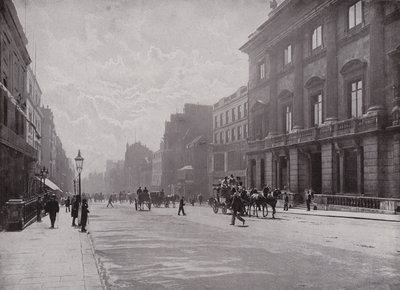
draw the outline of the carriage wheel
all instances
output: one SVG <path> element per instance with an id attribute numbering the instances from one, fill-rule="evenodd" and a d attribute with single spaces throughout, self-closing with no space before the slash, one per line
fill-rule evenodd
<path id="1" fill-rule="evenodd" d="M 213 212 L 216 214 L 217 214 L 219 209 L 218 210 L 218 206 L 217 202 L 214 202 L 212 208 L 213 208 Z"/>
<path id="2" fill-rule="evenodd" d="M 223 214 L 227 214 L 227 209 L 226 205 L 223 205 L 222 208 L 222 212 Z"/>
<path id="3" fill-rule="evenodd" d="M 268 215 L 268 207 L 269 206 L 265 205 L 263 207 L 263 217 L 267 217 Z"/>

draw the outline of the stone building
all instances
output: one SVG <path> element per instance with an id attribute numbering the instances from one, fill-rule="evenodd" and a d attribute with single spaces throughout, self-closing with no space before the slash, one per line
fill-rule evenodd
<path id="1" fill-rule="evenodd" d="M 26 114 L 28 118 L 27 121 L 26 139 L 29 145 L 33 147 L 37 150 L 38 156 L 36 166 L 37 171 L 40 167 L 41 163 L 41 125 L 42 119 L 41 100 L 42 92 L 39 85 L 35 75 L 32 70 L 30 65 L 27 70 L 27 99 Z"/>
<path id="2" fill-rule="evenodd" d="M 165 131 L 162 146 L 159 153 L 162 160 L 161 187 L 168 194 L 193 195 L 197 193 L 204 193 L 208 192 L 208 176 L 207 169 L 208 145 L 212 140 L 212 106 L 193 104 L 185 104 L 182 113 L 171 114 L 170 120 L 165 122 Z M 189 181 L 184 178 L 178 181 L 178 170 L 184 171 L 191 167 L 192 172 L 187 175 L 183 174 L 183 176 L 190 176 L 192 182 L 190 190 L 184 186 Z"/>
<path id="3" fill-rule="evenodd" d="M 209 157 L 209 164 L 210 188 L 226 176 L 233 175 L 241 178 L 242 182 L 246 185 L 247 170 L 246 153 L 248 150 L 247 142 L 248 132 L 248 103 L 247 86 L 242 86 L 233 94 L 227 97 L 220 99 L 217 103 L 213 105 L 213 141 Z"/>
<path id="4" fill-rule="evenodd" d="M 400 62 L 400 5 L 399 1 L 355 0 L 339 1 L 335 0 L 315 1 L 286 0 L 271 12 L 268 19 L 254 32 L 240 50 L 249 55 L 249 130 L 250 136 L 248 157 L 249 181 L 261 189 L 266 183 L 282 188 L 286 186 L 292 193 L 300 193 L 307 188 L 312 188 L 316 193 L 348 195 L 354 196 L 361 195 L 377 197 L 400 197 L 400 141 L 399 106 Z"/>
<path id="5" fill-rule="evenodd" d="M 125 186 L 125 190 L 136 191 L 140 185 L 144 189 L 144 187 L 150 188 L 151 183 L 152 169 L 152 162 L 153 152 L 146 146 L 140 142 L 136 142 L 131 145 L 127 144 L 126 148 L 124 166 Z"/>
<path id="6" fill-rule="evenodd" d="M 57 136 L 54 121 L 54 117 L 51 110 L 48 106 L 46 107 L 42 107 L 41 109 L 43 117 L 42 120 L 42 137 L 41 142 L 42 148 L 41 161 L 41 165 L 47 168 L 49 173 L 47 177 L 53 181 L 56 177 L 56 167 L 57 145 Z"/>
<path id="7" fill-rule="evenodd" d="M 26 86 L 27 68 L 31 60 L 26 48 L 27 40 L 21 25 L 14 4 L 9 0 L 0 1 L 0 86 L 0 208 L 11 198 L 17 198 L 21 197 L 27 200 L 31 195 L 30 187 L 29 185 L 34 178 L 35 163 L 37 159 L 37 152 L 34 147 L 28 144 L 26 140 L 26 123 L 27 119 L 26 115 L 27 95 Z M 0 212 L 0 224 L 1 222 L 1 210 Z"/>

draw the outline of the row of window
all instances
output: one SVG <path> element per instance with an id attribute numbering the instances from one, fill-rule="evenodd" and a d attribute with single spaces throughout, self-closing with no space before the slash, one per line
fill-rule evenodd
<path id="1" fill-rule="evenodd" d="M 361 0 L 355 3 L 348 8 L 348 29 L 350 30 L 361 25 L 363 21 L 363 6 Z M 310 42 L 311 51 L 313 52 L 323 47 L 323 32 L 322 25 L 317 25 L 312 31 L 310 38 Z M 293 60 L 293 52 L 292 45 L 288 44 L 283 50 L 283 57 L 282 62 L 284 67 L 292 64 Z M 266 65 L 264 61 L 259 63 L 258 70 L 258 76 L 260 80 L 266 79 Z"/>
<path id="2" fill-rule="evenodd" d="M 363 91 L 363 79 L 359 79 L 349 83 L 349 92 L 348 105 L 349 117 L 361 117 L 364 113 L 364 109 L 363 102 L 364 104 Z M 311 112 L 311 122 L 312 126 L 318 126 L 324 123 L 323 116 L 323 98 L 322 91 L 310 97 L 311 105 L 310 104 Z M 285 133 L 289 133 L 293 130 L 292 113 L 292 104 L 288 104 L 283 106 L 282 117 L 283 115 L 283 122 L 285 129 Z"/>
<path id="3" fill-rule="evenodd" d="M 235 122 L 236 120 L 240 120 L 247 117 L 247 103 L 246 101 L 243 105 L 243 112 L 242 109 L 242 105 L 238 105 L 238 106 L 226 111 L 224 115 L 224 113 L 221 113 L 218 119 L 218 116 L 214 116 L 214 128 L 216 128 L 221 127 L 230 123 L 231 122 Z M 224 121 L 224 117 L 225 115 L 225 124 Z M 218 121 L 219 118 L 219 123 Z"/>
<path id="4" fill-rule="evenodd" d="M 248 124 L 244 124 L 224 131 L 220 131 L 219 133 L 215 133 L 214 136 L 214 144 L 224 144 L 226 143 L 238 141 L 246 139 L 248 136 Z"/>

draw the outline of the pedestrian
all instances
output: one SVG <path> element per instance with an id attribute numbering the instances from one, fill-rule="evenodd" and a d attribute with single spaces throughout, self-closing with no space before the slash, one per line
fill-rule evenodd
<path id="1" fill-rule="evenodd" d="M 65 202 L 65 204 L 66 212 L 70 212 L 70 207 L 71 201 L 69 195 Z"/>
<path id="2" fill-rule="evenodd" d="M 88 219 L 88 212 L 89 214 L 87 199 L 83 199 L 82 203 L 81 220 L 81 232 L 86 232 L 86 227 Z"/>
<path id="3" fill-rule="evenodd" d="M 184 211 L 184 207 L 185 203 L 184 202 L 184 197 L 182 196 L 180 200 L 179 206 L 178 215 L 180 215 L 181 211 L 183 215 L 186 215 Z"/>
<path id="4" fill-rule="evenodd" d="M 242 221 L 244 227 L 245 223 L 245 220 L 241 217 L 239 213 L 242 211 L 243 205 L 240 196 L 238 192 L 235 192 L 234 196 L 233 197 L 231 205 L 232 211 L 232 217 L 230 226 L 231 225 L 235 225 L 235 220 L 236 218 L 241 221 Z"/>
<path id="5" fill-rule="evenodd" d="M 42 202 L 40 196 L 37 199 L 36 204 L 37 218 L 37 222 L 41 222 L 42 213 L 43 207 Z"/>
<path id="6" fill-rule="evenodd" d="M 110 195 L 107 206 L 108 208 L 110 204 L 112 208 L 113 206 L 112 199 L 112 195 Z"/>
<path id="7" fill-rule="evenodd" d="M 306 197 L 307 211 L 310 211 L 311 201 L 311 190 L 308 190 L 307 193 Z"/>
<path id="8" fill-rule="evenodd" d="M 71 212 L 72 222 L 72 226 L 76 226 L 75 219 L 78 218 L 79 205 L 79 201 L 77 196 L 74 196 L 72 200 L 72 208 Z"/>
<path id="9" fill-rule="evenodd" d="M 287 192 L 284 192 L 284 211 L 288 211 L 289 198 Z"/>
<path id="10" fill-rule="evenodd" d="M 56 201 L 56 196 L 57 195 L 53 194 L 48 202 L 46 203 L 45 210 L 46 213 L 49 213 L 50 220 L 51 222 L 51 227 L 49 228 L 54 228 L 54 224 L 56 219 L 56 216 L 59 211 L 59 205 L 57 199 Z"/>

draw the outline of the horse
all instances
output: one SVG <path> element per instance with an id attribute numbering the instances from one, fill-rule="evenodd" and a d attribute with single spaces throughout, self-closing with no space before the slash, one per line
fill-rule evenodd
<path id="1" fill-rule="evenodd" d="M 151 210 L 151 200 L 150 195 L 151 194 L 142 192 L 138 196 L 138 206 L 139 210 L 143 210 L 143 208 L 146 201 L 147 203 L 148 209 Z"/>
<path id="2" fill-rule="evenodd" d="M 268 214 L 268 205 L 271 206 L 272 210 L 272 218 L 275 218 L 277 200 L 281 193 L 277 188 L 276 190 L 274 190 L 272 194 L 268 194 L 267 197 L 260 193 L 254 193 L 251 195 L 252 205 L 254 209 L 256 215 L 258 218 L 258 208 L 262 209 L 263 213 L 263 217 L 266 217 Z"/>

